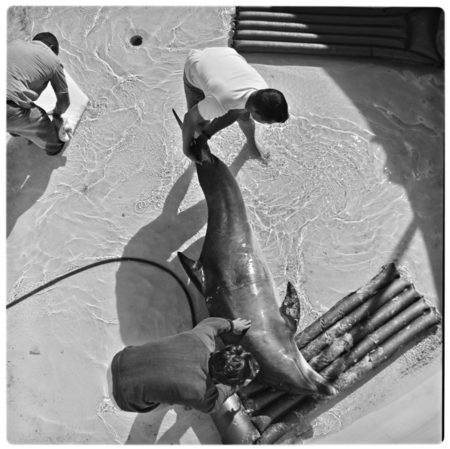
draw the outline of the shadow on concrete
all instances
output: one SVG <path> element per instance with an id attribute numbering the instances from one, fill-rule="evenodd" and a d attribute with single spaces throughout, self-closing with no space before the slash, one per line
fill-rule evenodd
<path id="1" fill-rule="evenodd" d="M 130 431 L 129 438 L 125 444 L 150 444 L 163 445 L 182 444 L 181 439 L 190 428 L 195 434 L 198 440 L 202 444 L 211 444 L 218 443 L 213 431 L 211 433 L 205 432 L 205 425 L 194 415 L 201 412 L 183 413 L 179 412 L 183 407 L 178 406 L 174 407 L 169 407 L 163 407 L 147 414 L 141 414 L 136 418 Z M 175 411 L 176 420 L 168 430 L 161 429 L 164 418 L 169 411 Z M 211 431 L 215 428 L 211 419 Z M 164 433 L 158 438 L 158 434 L 160 430 Z"/>
<path id="2" fill-rule="evenodd" d="M 11 233 L 18 219 L 39 200 L 45 191 L 49 183 L 50 178 L 54 170 L 65 165 L 67 160 L 63 155 L 49 156 L 41 149 L 32 143 L 28 144 L 25 138 L 19 137 L 11 137 L 7 143 L 7 237 Z"/>
<path id="3" fill-rule="evenodd" d="M 376 368 L 352 386 L 328 402 L 317 408 L 315 411 L 308 415 L 303 424 L 305 430 L 299 435 L 293 444 L 305 444 L 310 439 L 314 437 L 314 430 L 311 424 L 318 417 L 330 410 L 337 404 L 343 401 L 362 387 L 391 365 L 406 353 L 411 350 L 421 341 L 430 336 L 435 335 L 438 331 L 436 326 L 432 326 L 427 330 L 414 338 L 408 343 L 401 347 L 389 358 L 382 363 Z M 301 404 L 297 409 L 301 410 Z"/>
<path id="4" fill-rule="evenodd" d="M 187 299 L 181 288 L 173 278 L 159 269 L 135 263 L 121 263 L 116 276 L 117 310 L 122 341 L 126 345 L 140 345 L 152 340 L 181 332 L 191 328 L 191 316 Z M 139 230 L 130 240 L 123 252 L 123 257 L 137 257 L 156 262 L 168 268 L 188 284 L 188 279 L 177 257 L 171 256 L 205 226 L 207 219 L 207 208 L 205 199 L 180 212 L 179 208 L 196 173 L 192 163 L 173 185 L 165 201 L 161 214 L 153 221 Z M 204 300 L 192 285 L 188 287 L 193 298 L 195 310 L 199 320 L 208 316 Z M 245 145 L 229 168 L 236 175 L 250 156 Z M 195 259 L 199 257 L 203 239 L 199 239 L 183 252 L 189 257 Z"/>
<path id="5" fill-rule="evenodd" d="M 405 231 L 391 257 L 386 263 L 400 259 L 407 249 L 416 231 L 421 231 L 427 251 L 437 294 L 437 308 L 442 314 L 443 302 L 443 276 L 444 172 L 444 71 L 430 66 L 412 65 L 362 58 L 356 63 L 351 59 L 352 66 L 348 68 L 348 59 L 340 57 L 325 58 L 302 55 L 271 54 L 269 62 L 266 54 L 248 53 L 243 55 L 249 63 L 276 66 L 315 67 L 323 69 L 352 101 L 364 117 L 374 135 L 370 144 L 379 144 L 384 150 L 386 157 L 385 167 L 389 175 L 389 181 L 400 185 L 404 188 L 414 214 L 413 222 Z M 381 67 L 387 73 L 394 74 L 406 84 L 416 85 L 420 98 L 408 98 L 406 92 L 397 92 L 377 78 L 370 79 L 370 71 Z M 411 108 L 420 104 L 421 110 L 416 111 L 417 123 L 405 123 L 393 111 Z M 368 77 L 363 80 L 355 68 L 360 63 Z M 380 96 L 384 96 L 390 106 L 388 110 L 379 106 Z M 425 90 L 419 84 L 418 77 L 427 82 Z"/>
<path id="6" fill-rule="evenodd" d="M 119 321 L 121 337 L 125 346 L 134 345 L 141 345 L 153 340 L 176 334 L 192 328 L 192 319 L 187 299 L 181 288 L 171 276 L 159 269 L 142 264 L 121 263 L 116 276 L 117 317 Z M 161 213 L 154 221 L 143 227 L 131 238 L 124 251 L 123 257 L 138 257 L 156 262 L 166 267 L 188 284 L 188 279 L 177 257 L 171 259 L 172 255 L 197 234 L 207 223 L 207 210 L 206 201 L 202 200 L 180 213 L 179 208 L 196 173 L 195 164 L 191 164 L 176 181 L 167 196 Z M 158 411 L 138 417 L 130 430 L 129 444 L 153 443 L 166 410 L 160 417 L 155 415 Z M 195 423 L 199 419 L 191 412 L 187 418 L 183 412 L 183 420 L 177 420 L 161 439 L 160 444 L 173 443 L 174 439 L 181 438 L 188 428 L 195 430 Z M 209 316 L 204 299 L 194 286 L 189 285 L 189 291 L 192 296 L 197 322 Z M 251 156 L 245 144 L 229 168 L 235 176 Z M 199 258 L 204 238 L 199 238 L 183 251 L 188 257 L 195 259 Z M 143 427 L 148 426 L 143 433 Z M 200 431 L 198 437 L 201 442 Z"/>

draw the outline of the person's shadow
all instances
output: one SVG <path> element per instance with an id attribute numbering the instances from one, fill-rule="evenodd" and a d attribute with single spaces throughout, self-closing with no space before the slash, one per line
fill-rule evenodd
<path id="1" fill-rule="evenodd" d="M 128 439 L 124 444 L 154 444 L 163 445 L 182 444 L 182 438 L 190 428 L 201 444 L 217 444 L 220 440 L 217 436 L 217 431 L 211 419 L 209 426 L 207 424 L 199 425 L 201 412 L 193 410 L 187 413 L 183 411 L 184 407 L 180 406 L 162 407 L 150 413 L 142 414 L 138 415 L 133 424 Z M 176 412 L 176 419 L 170 428 L 164 431 L 163 426 L 163 421 L 167 413 L 173 410 Z M 158 434 L 161 429 L 164 433 L 158 438 Z"/>
<path id="2" fill-rule="evenodd" d="M 142 344 L 191 329 L 195 323 L 209 316 L 204 298 L 190 283 L 188 287 L 195 311 L 195 321 L 191 315 L 188 300 L 182 289 L 173 277 L 158 268 L 135 262 L 121 262 L 116 275 L 117 316 L 119 321 L 121 338 L 125 346 Z M 195 164 L 190 164 L 184 173 L 177 179 L 167 196 L 161 214 L 153 221 L 139 230 L 130 240 L 123 253 L 123 257 L 136 257 L 159 263 L 177 275 L 186 286 L 190 282 L 176 255 L 177 251 L 200 231 L 207 222 L 207 210 L 206 201 L 202 200 L 183 211 L 178 211 L 195 173 Z M 154 443 L 161 422 L 168 410 L 166 409 L 138 416 L 131 429 L 129 439 L 130 444 Z M 195 432 L 195 428 L 199 420 L 192 411 L 188 420 L 185 415 L 172 426 L 160 440 L 179 439 L 190 426 L 201 441 L 203 432 Z M 235 176 L 251 156 L 245 144 L 229 168 Z M 199 258 L 204 238 L 199 238 L 182 252 L 192 259 Z"/>
<path id="3" fill-rule="evenodd" d="M 9 236 L 19 218 L 39 200 L 47 188 L 52 172 L 56 169 L 65 165 L 66 159 L 63 155 L 59 155 L 50 157 L 41 149 L 34 144 L 28 144 L 24 138 L 20 137 L 10 137 L 7 143 L 7 236 Z"/>
<path id="4" fill-rule="evenodd" d="M 249 53 L 244 56 L 250 64 L 261 64 L 277 66 L 320 67 L 352 101 L 366 121 L 373 136 L 370 145 L 383 147 L 386 157 L 386 165 L 389 181 L 402 186 L 412 209 L 413 217 L 391 253 L 390 258 L 386 263 L 393 261 L 400 263 L 409 250 L 417 232 L 421 232 L 426 251 L 437 295 L 437 308 L 442 314 L 444 297 L 443 289 L 444 203 L 444 72 L 433 67 L 416 65 L 411 66 L 395 62 L 361 58 L 358 62 L 378 69 L 379 78 L 357 79 L 350 69 L 343 70 L 329 58 L 303 55 L 271 54 L 269 63 L 264 54 Z M 382 85 L 383 73 L 396 73 L 403 83 Z M 406 114 L 406 120 L 398 111 L 406 110 L 417 107 L 417 116 Z M 415 94 L 420 94 L 419 101 L 407 97 Z M 336 57 L 332 60 L 347 62 L 347 58 Z M 292 96 L 296 92 L 287 90 L 285 95 Z M 404 86 L 404 91 L 396 91 L 396 86 Z M 410 91 L 407 87 L 415 85 L 420 87 Z M 378 105 L 382 103 L 391 105 L 383 108 Z M 383 102 L 379 98 L 390 99 Z M 350 67 L 356 72 L 355 65 Z M 425 119 L 420 117 L 423 112 Z"/>

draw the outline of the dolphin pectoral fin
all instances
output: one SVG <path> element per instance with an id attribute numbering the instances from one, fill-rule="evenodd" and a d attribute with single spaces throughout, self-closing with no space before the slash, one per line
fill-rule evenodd
<path id="1" fill-rule="evenodd" d="M 187 274 L 193 283 L 202 294 L 204 293 L 203 284 L 203 272 L 199 263 L 190 259 L 180 252 L 177 253 L 177 254 L 182 265 Z"/>
<path id="2" fill-rule="evenodd" d="M 300 303 L 297 292 L 291 282 L 288 282 L 287 286 L 287 290 L 285 298 L 282 304 L 279 309 L 280 313 L 293 333 L 296 332 L 300 316 Z"/>

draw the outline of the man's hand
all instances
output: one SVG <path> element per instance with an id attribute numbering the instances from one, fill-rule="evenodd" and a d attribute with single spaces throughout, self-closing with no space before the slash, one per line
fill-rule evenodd
<path id="1" fill-rule="evenodd" d="M 249 320 L 244 320 L 240 318 L 238 318 L 234 320 L 233 321 L 234 328 L 233 333 L 239 335 L 243 333 L 249 329 L 251 325 L 251 321 Z"/>
<path id="2" fill-rule="evenodd" d="M 53 123 L 58 134 L 59 139 L 63 142 L 67 142 L 68 141 L 72 138 L 73 134 L 73 130 L 68 121 L 66 117 L 60 116 L 60 117 L 53 115 Z"/>
<path id="3" fill-rule="evenodd" d="M 203 133 L 198 136 L 198 137 L 193 139 L 193 144 L 195 141 L 195 146 L 198 148 L 207 148 L 209 151 L 208 140 L 207 135 Z"/>
<path id="4" fill-rule="evenodd" d="M 207 142 L 208 140 L 204 134 L 201 134 L 197 139 L 193 138 L 190 146 L 189 151 L 190 152 L 185 155 L 193 161 L 201 165 L 204 162 L 208 162 L 212 164 L 213 162 L 208 144 Z"/>
<path id="5" fill-rule="evenodd" d="M 197 139 L 193 138 L 189 148 L 185 155 L 194 162 L 200 165 L 203 163 L 201 155 L 201 150 L 197 145 L 196 140 Z"/>

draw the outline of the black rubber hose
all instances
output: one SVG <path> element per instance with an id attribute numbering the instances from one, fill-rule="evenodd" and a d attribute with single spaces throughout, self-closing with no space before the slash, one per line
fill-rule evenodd
<path id="1" fill-rule="evenodd" d="M 46 289 L 67 278 L 76 274 L 95 267 L 98 266 L 110 263 L 129 261 L 143 263 L 159 268 L 172 276 L 178 283 L 183 290 L 188 300 L 189 305 L 192 317 L 193 327 L 197 324 L 192 298 L 183 282 L 181 280 L 176 274 L 166 267 L 156 262 L 150 261 L 145 259 L 129 257 L 122 257 L 118 258 L 114 258 L 102 260 L 72 271 L 56 278 L 11 302 L 6 305 L 6 309 L 10 308 L 41 291 Z"/>

